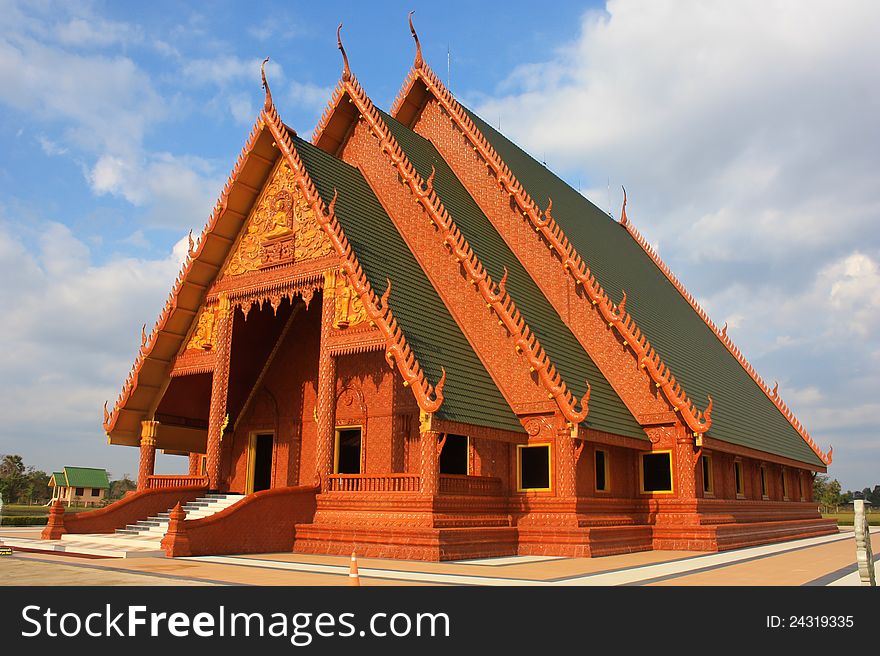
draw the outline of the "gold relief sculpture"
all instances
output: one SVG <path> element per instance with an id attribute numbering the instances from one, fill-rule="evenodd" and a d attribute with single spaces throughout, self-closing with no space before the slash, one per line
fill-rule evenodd
<path id="1" fill-rule="evenodd" d="M 282 162 L 259 198 L 249 217 L 245 233 L 241 239 L 225 271 L 227 275 L 238 275 L 270 266 L 321 257 L 332 253 L 332 244 L 318 224 L 312 210 L 296 187 L 295 178 L 287 163 Z"/>
<path id="2" fill-rule="evenodd" d="M 367 321 L 367 313 L 356 291 L 342 272 L 338 272 L 334 277 L 334 289 L 335 309 L 333 323 L 333 327 L 338 329 L 351 327 Z"/>
<path id="3" fill-rule="evenodd" d="M 213 346 L 213 335 L 215 323 L 215 307 L 204 307 L 199 316 L 197 325 L 185 350 L 200 350 L 209 351 Z"/>

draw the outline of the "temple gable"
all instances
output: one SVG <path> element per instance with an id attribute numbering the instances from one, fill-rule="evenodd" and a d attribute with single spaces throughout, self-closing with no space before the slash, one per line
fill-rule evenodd
<path id="1" fill-rule="evenodd" d="M 332 244 L 317 222 L 313 212 L 296 186 L 295 178 L 286 161 L 281 161 L 271 176 L 257 200 L 248 218 L 242 235 L 224 270 L 223 276 L 234 276 L 325 256 L 333 252 Z"/>

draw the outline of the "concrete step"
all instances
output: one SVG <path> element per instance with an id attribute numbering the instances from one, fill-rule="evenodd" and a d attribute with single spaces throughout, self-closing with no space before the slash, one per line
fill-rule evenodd
<path id="1" fill-rule="evenodd" d="M 88 543 L 108 546 L 160 550 L 161 536 L 127 535 L 123 535 L 115 534 L 66 534 L 61 537 L 62 542 Z"/>
<path id="2" fill-rule="evenodd" d="M 0 543 L 13 548 L 74 554 L 106 557 L 111 558 L 128 558 L 161 557 L 165 555 L 163 550 L 149 543 L 117 545 L 99 541 L 91 541 L 92 535 L 84 534 L 79 541 L 69 540 L 46 540 L 3 537 Z"/>

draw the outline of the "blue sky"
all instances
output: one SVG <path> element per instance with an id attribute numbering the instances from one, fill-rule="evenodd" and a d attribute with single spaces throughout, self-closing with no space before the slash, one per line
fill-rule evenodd
<path id="1" fill-rule="evenodd" d="M 880 237 L 880 193 L 877 186 L 880 92 L 871 82 L 880 63 L 880 46 L 873 36 L 880 21 L 876 3 L 851 1 L 834 11 L 823 3 L 747 2 L 728 5 L 685 2 L 323 3 L 53 3 L 0 1 L 0 250 L 0 299 L 8 312 L 0 336 L 8 350 L 1 367 L 0 453 L 20 453 L 27 462 L 47 470 L 67 464 L 107 466 L 114 475 L 137 472 L 137 450 L 106 446 L 100 425 L 102 401 L 115 398 L 139 344 L 140 325 L 153 323 L 178 268 L 189 229 L 200 231 L 260 107 L 259 60 L 268 55 L 273 96 L 285 120 L 304 135 L 313 128 L 341 71 L 334 33 L 340 19 L 352 68 L 379 107 L 391 105 L 414 56 L 405 14 L 413 9 L 426 59 L 444 79 L 450 48 L 452 91 L 604 208 L 619 211 L 621 183 L 631 192 L 628 213 L 719 324 L 729 322 L 730 334 L 768 381 L 780 380 L 780 392 L 823 447 L 834 444 L 832 474 L 850 489 L 880 482 L 880 445 L 874 429 L 880 388 Z M 165 456 L 158 468 L 179 472 L 183 460 Z"/>

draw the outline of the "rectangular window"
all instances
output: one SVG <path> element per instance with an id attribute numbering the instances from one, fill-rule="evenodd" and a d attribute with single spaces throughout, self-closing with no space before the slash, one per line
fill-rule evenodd
<path id="1" fill-rule="evenodd" d="M 75 491 L 75 495 L 78 496 L 83 496 L 84 494 L 84 488 L 80 487 L 77 487 Z"/>
<path id="2" fill-rule="evenodd" d="M 469 471 L 469 438 L 463 435 L 447 434 L 443 440 L 443 446 L 439 458 L 439 474 L 467 475 Z"/>
<path id="3" fill-rule="evenodd" d="M 713 494 L 713 480 L 712 461 L 711 457 L 707 455 L 703 455 L 701 458 L 701 463 L 703 486 L 703 490 L 704 494 Z"/>
<path id="4" fill-rule="evenodd" d="M 761 465 L 760 470 L 760 476 L 761 494 L 763 499 L 767 499 L 768 497 L 767 483 L 766 472 L 766 467 L 763 465 Z"/>
<path id="5" fill-rule="evenodd" d="M 522 491 L 531 490 L 550 490 L 550 445 L 546 444 L 539 445 L 517 445 L 518 459 L 518 490 Z"/>
<path id="6" fill-rule="evenodd" d="M 609 479 L 609 460 L 607 452 L 596 448 L 595 455 L 595 490 L 598 492 L 608 492 L 610 488 Z"/>
<path id="7" fill-rule="evenodd" d="M 783 494 L 783 499 L 788 501 L 789 497 L 789 492 L 786 474 L 784 467 L 780 473 L 782 490 Z"/>
<path id="8" fill-rule="evenodd" d="M 735 488 L 737 497 L 744 497 L 744 481 L 743 476 L 742 461 L 735 461 L 734 464 L 735 484 Z"/>
<path id="9" fill-rule="evenodd" d="M 805 490 L 804 483 L 804 477 L 802 472 L 798 472 L 798 479 L 799 497 L 800 501 L 804 501 L 805 497 L 804 490 Z"/>
<path id="10" fill-rule="evenodd" d="M 95 497 L 100 495 L 100 489 L 98 488 L 92 488 L 91 490 L 91 494 L 94 498 Z"/>
<path id="11" fill-rule="evenodd" d="M 361 474 L 361 447 L 362 441 L 361 426 L 339 428 L 336 432 L 336 444 L 334 464 L 334 473 L 339 474 Z"/>
<path id="12" fill-rule="evenodd" d="M 671 452 L 660 452 L 642 453 L 641 458 L 641 492 L 646 493 L 654 492 L 669 493 L 673 491 L 672 473 Z"/>

